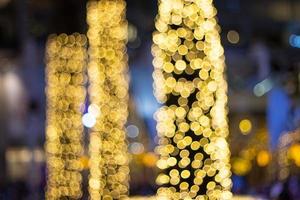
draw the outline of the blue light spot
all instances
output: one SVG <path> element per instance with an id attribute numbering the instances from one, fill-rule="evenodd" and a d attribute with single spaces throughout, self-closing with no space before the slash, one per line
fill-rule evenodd
<path id="1" fill-rule="evenodd" d="M 299 48 L 300 48 L 300 35 L 298 35 L 292 34 L 289 38 L 289 43 L 292 47 Z"/>

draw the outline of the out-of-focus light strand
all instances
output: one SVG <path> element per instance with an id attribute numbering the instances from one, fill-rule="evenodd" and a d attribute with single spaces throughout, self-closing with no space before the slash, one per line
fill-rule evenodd
<path id="1" fill-rule="evenodd" d="M 83 152 L 82 138 L 83 128 L 81 121 L 81 105 L 85 102 L 86 92 L 83 86 L 85 83 L 86 57 L 87 59 L 86 50 L 87 40 L 84 35 L 76 34 L 70 35 L 62 34 L 58 36 L 54 35 L 50 37 L 47 43 L 46 55 L 47 65 L 46 71 L 47 83 L 46 91 L 47 95 L 47 110 L 46 139 L 45 147 L 47 159 L 47 166 L 48 172 L 47 177 L 46 200 L 69 199 L 81 199 L 82 194 L 81 187 L 81 179 L 82 181 L 81 171 L 83 167 L 80 160 L 82 156 Z"/>
<path id="2" fill-rule="evenodd" d="M 87 8 L 87 20 L 89 27 L 87 35 L 89 39 L 89 52 L 90 60 L 88 66 L 88 73 L 90 82 L 89 89 L 89 95 L 91 103 L 96 108 L 89 111 L 97 121 L 92 127 L 90 135 L 90 143 L 89 147 L 90 161 L 89 192 L 91 200 L 97 200 L 102 199 L 106 200 L 121 199 L 128 199 L 128 181 L 129 177 L 128 156 L 125 126 L 128 114 L 128 83 L 126 45 L 128 34 L 128 25 L 125 17 L 126 5 L 125 0 L 102 0 L 98 1 L 89 1 Z M 136 34 L 132 29 L 132 37 Z"/>
<path id="3" fill-rule="evenodd" d="M 163 171 L 158 176 L 156 182 L 161 186 L 157 193 L 158 199 L 183 199 L 187 200 L 194 199 L 198 200 L 207 199 L 232 199 L 230 173 L 230 153 L 226 139 L 228 132 L 226 103 L 227 105 L 227 85 L 224 75 L 224 51 L 220 41 L 219 28 L 216 18 L 216 11 L 211 0 L 195 0 L 191 1 L 171 0 L 160 0 L 159 5 L 159 12 L 155 24 L 157 30 L 153 35 L 154 44 L 152 48 L 154 69 L 153 75 L 155 88 L 154 93 L 158 100 L 166 105 L 161 107 L 154 116 L 157 121 L 157 129 L 160 139 L 156 152 L 161 156 L 156 165 Z"/>

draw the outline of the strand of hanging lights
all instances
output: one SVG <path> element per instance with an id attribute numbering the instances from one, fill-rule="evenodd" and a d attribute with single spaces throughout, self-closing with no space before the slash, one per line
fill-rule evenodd
<path id="1" fill-rule="evenodd" d="M 47 85 L 46 89 L 47 97 L 47 112 L 46 141 L 45 146 L 47 157 L 47 166 L 48 172 L 47 177 L 46 200 L 69 199 L 80 199 L 82 194 L 81 185 L 82 178 L 81 173 L 83 167 L 80 161 L 83 153 L 82 137 L 83 129 L 81 122 L 81 108 L 85 100 L 86 92 L 84 86 L 85 81 L 86 53 L 85 49 L 87 40 L 84 35 L 76 34 L 68 35 L 62 34 L 58 36 L 51 36 L 47 43 L 46 54 L 47 66 L 46 71 Z"/>
<path id="2" fill-rule="evenodd" d="M 124 126 L 126 122 L 128 114 L 127 106 L 128 96 L 128 85 L 126 44 L 127 38 L 127 22 L 125 17 L 126 3 L 122 0 L 101 0 L 99 1 L 89 1 L 87 8 L 87 20 L 89 27 L 88 32 L 90 61 L 88 65 L 88 74 L 90 82 L 89 91 L 91 106 L 97 111 L 96 122 L 90 133 L 90 143 L 89 147 L 90 161 L 89 192 L 91 200 L 106 199 L 104 200 L 119 199 L 126 199 L 128 196 L 128 184 L 129 174 L 127 146 L 125 130 Z"/>
<path id="3" fill-rule="evenodd" d="M 228 135 L 227 114 L 227 85 L 224 75 L 224 51 L 221 45 L 219 31 L 216 18 L 216 10 L 212 4 L 212 0 L 160 0 L 158 14 L 155 24 L 157 30 L 153 35 L 154 44 L 152 48 L 154 69 L 153 75 L 155 88 L 154 92 L 158 100 L 165 104 L 154 114 L 157 121 L 157 129 L 159 137 L 159 145 L 156 150 L 160 157 L 157 166 L 163 171 L 158 176 L 156 181 L 160 186 L 157 193 L 159 199 L 182 199 L 186 200 L 191 199 L 201 200 L 208 199 L 220 199 L 224 200 L 232 198 L 231 188 L 230 153 L 226 139 Z"/>

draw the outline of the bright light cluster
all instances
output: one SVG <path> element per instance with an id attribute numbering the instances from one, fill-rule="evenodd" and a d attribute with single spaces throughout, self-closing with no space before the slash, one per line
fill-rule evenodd
<path id="1" fill-rule="evenodd" d="M 48 41 L 46 53 L 47 65 L 46 73 L 47 75 L 47 86 L 46 90 L 47 96 L 47 114 L 46 137 L 46 142 L 45 146 L 47 157 L 47 167 L 48 171 L 46 197 L 47 200 L 68 199 L 80 199 L 82 194 L 81 187 L 81 179 L 82 181 L 81 171 L 83 167 L 80 160 L 83 153 L 82 137 L 83 129 L 81 121 L 81 107 L 85 100 L 86 92 L 83 86 L 86 81 L 85 75 L 86 61 L 87 56 L 85 48 L 87 43 L 87 39 L 84 35 L 76 34 L 70 35 L 62 34 L 58 36 L 51 36 Z"/>
<path id="2" fill-rule="evenodd" d="M 212 0 L 161 0 L 159 4 L 159 11 L 155 25 L 157 30 L 153 36 L 154 44 L 152 50 L 154 57 L 153 63 L 155 68 L 153 75 L 155 88 L 154 92 L 158 100 L 165 104 L 155 115 L 157 122 L 157 130 L 160 137 L 159 145 L 156 149 L 160 156 L 157 166 L 164 171 L 157 178 L 157 183 L 161 186 L 158 191 L 158 199 L 187 199 L 202 199 L 232 199 L 231 189 L 230 152 L 226 138 L 228 134 L 227 115 L 226 105 L 227 101 L 227 85 L 224 75 L 224 51 L 220 41 L 219 30 L 215 16 L 216 10 L 212 4 Z"/>
<path id="3" fill-rule="evenodd" d="M 292 166 L 300 167 L 300 131 L 299 129 L 295 130 L 295 131 L 284 134 L 280 137 L 279 141 L 278 150 L 279 148 L 278 156 L 279 174 L 278 178 L 281 180 L 286 180 L 289 176 L 293 175 Z"/>
<path id="4" fill-rule="evenodd" d="M 103 199 L 107 200 L 112 199 L 123 199 L 127 198 L 129 173 L 126 134 L 124 126 L 126 122 L 128 114 L 127 102 L 128 100 L 128 85 L 126 45 L 127 37 L 127 22 L 125 18 L 126 3 L 122 0 L 102 0 L 98 1 L 91 1 L 88 5 L 88 10 L 87 19 L 89 27 L 87 35 L 88 35 L 90 47 L 89 49 L 90 61 L 88 67 L 88 72 L 90 83 L 89 90 L 90 100 L 93 105 L 99 108 L 101 114 L 97 117 L 95 126 L 92 129 L 90 136 L 90 144 L 89 148 L 90 158 L 90 166 L 89 189 L 91 199 Z"/>

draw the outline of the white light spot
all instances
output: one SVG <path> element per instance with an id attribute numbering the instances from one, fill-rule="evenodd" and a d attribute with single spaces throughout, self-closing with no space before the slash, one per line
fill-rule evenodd
<path id="1" fill-rule="evenodd" d="M 88 113 L 92 115 L 96 118 L 98 118 L 100 116 L 101 112 L 99 107 L 95 104 L 91 104 L 88 108 Z"/>
<path id="2" fill-rule="evenodd" d="M 137 126 L 133 125 L 130 125 L 126 128 L 128 137 L 133 138 L 134 138 L 138 137 L 139 133 L 139 130 Z"/>
<path id="3" fill-rule="evenodd" d="M 87 113 L 83 115 L 82 120 L 83 125 L 88 128 L 92 128 L 96 123 L 96 118 L 94 117 L 95 116 L 89 113 Z"/>
<path id="4" fill-rule="evenodd" d="M 256 85 L 253 90 L 254 94 L 258 97 L 260 97 L 267 93 L 268 92 L 272 89 L 273 85 L 271 81 L 272 80 L 266 79 Z"/>
<path id="5" fill-rule="evenodd" d="M 136 155 L 141 154 L 143 153 L 145 149 L 144 150 L 144 145 L 140 143 L 136 142 L 132 143 L 129 145 L 129 151 L 134 154 Z"/>

